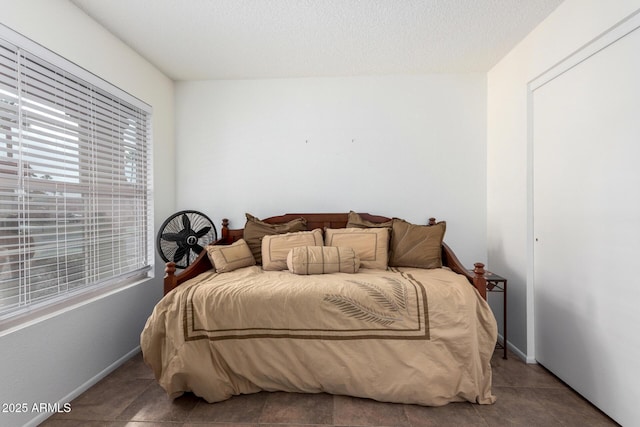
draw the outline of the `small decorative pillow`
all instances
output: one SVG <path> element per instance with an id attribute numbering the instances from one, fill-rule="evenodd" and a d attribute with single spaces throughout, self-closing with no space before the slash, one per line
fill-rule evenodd
<path id="1" fill-rule="evenodd" d="M 301 246 L 323 246 L 323 240 L 322 231 L 319 229 L 313 229 L 315 230 L 275 235 L 266 235 L 262 240 L 262 262 L 264 270 L 283 270 L 287 269 L 287 256 L 291 249 Z"/>
<path id="2" fill-rule="evenodd" d="M 261 247 L 262 249 L 262 240 L 265 235 L 274 235 L 307 230 L 306 219 L 302 218 L 298 218 L 282 224 L 270 224 L 262 221 L 247 212 L 245 215 L 247 219 L 243 233 L 244 240 L 246 241 L 255 259 L 257 264 L 262 264 Z"/>
<path id="3" fill-rule="evenodd" d="M 390 229 L 386 228 L 345 228 L 341 229 L 325 229 L 325 245 L 330 246 L 345 247 L 352 248 L 360 259 L 362 268 L 382 269 L 386 270 L 388 262 L 388 250 Z"/>
<path id="4" fill-rule="evenodd" d="M 230 245 L 208 245 L 206 248 L 208 255 L 216 271 L 220 273 L 225 272 L 229 272 L 237 269 L 243 267 L 251 266 L 256 264 L 255 259 L 250 250 L 245 240 L 239 238 L 239 240 Z"/>
<path id="5" fill-rule="evenodd" d="M 361 215 L 351 210 L 348 215 L 348 220 L 346 226 L 348 228 L 380 228 L 382 227 L 391 228 L 392 224 L 392 220 L 380 223 L 376 223 L 362 218 Z"/>
<path id="6" fill-rule="evenodd" d="M 322 246 L 305 246 L 303 247 L 296 247 L 291 250 L 287 257 L 287 267 L 292 273 L 301 275 L 320 274 L 324 274 L 340 272 L 349 273 L 356 273 L 359 269 L 360 265 L 360 261 L 353 248 Z"/>
<path id="7" fill-rule="evenodd" d="M 446 222 L 442 221 L 430 226 L 424 225 L 415 225 L 400 219 L 393 220 L 389 266 L 397 266 L 412 267 L 429 269 L 442 267 L 442 243 L 446 228 Z"/>

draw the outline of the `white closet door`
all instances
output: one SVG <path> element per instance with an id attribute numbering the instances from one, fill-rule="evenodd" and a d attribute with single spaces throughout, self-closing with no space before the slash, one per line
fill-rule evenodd
<path id="1" fill-rule="evenodd" d="M 640 235 L 640 30 L 636 29 L 533 91 L 533 197 L 535 354 L 538 361 L 610 416 L 623 425 L 640 425 Z"/>

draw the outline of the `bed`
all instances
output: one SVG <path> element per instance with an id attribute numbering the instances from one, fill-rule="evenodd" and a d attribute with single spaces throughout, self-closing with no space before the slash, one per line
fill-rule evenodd
<path id="1" fill-rule="evenodd" d="M 144 359 L 165 391 L 174 398 L 189 391 L 209 402 L 221 402 L 235 395 L 271 391 L 348 395 L 389 402 L 437 406 L 460 401 L 491 405 L 496 399 L 491 390 L 491 360 L 497 337 L 496 320 L 487 304 L 483 264 L 476 263 L 473 270 L 466 269 L 443 240 L 446 223 L 432 218 L 427 225 L 412 224 L 396 218 L 351 212 L 347 213 L 286 214 L 260 220 L 248 214 L 244 229 L 231 229 L 227 220 L 223 220 L 222 238 L 210 246 L 179 275 L 171 262 L 167 264 L 164 285 L 165 295 L 155 307 L 142 332 L 141 343 Z"/>

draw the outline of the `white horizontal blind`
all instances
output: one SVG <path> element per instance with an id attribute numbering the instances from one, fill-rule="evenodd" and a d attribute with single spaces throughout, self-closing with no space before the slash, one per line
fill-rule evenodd
<path id="1" fill-rule="evenodd" d="M 55 65 L 5 40 L 0 37 L 0 319 L 11 317 L 47 303 L 64 300 L 81 292 L 116 283 L 127 284 L 148 276 L 152 262 L 151 161 L 150 112 L 72 74 L 66 67 Z"/>

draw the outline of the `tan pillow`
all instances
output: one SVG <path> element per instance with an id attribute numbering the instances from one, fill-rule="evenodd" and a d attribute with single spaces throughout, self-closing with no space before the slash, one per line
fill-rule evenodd
<path id="1" fill-rule="evenodd" d="M 247 221 L 243 233 L 244 240 L 246 241 L 258 265 L 262 263 L 262 257 L 261 253 L 262 247 L 262 240 L 265 235 L 274 235 L 307 230 L 306 222 L 306 218 L 300 218 L 281 224 L 269 224 L 262 221 L 247 212 L 246 217 Z"/>
<path id="2" fill-rule="evenodd" d="M 424 268 L 428 269 L 442 267 L 441 247 L 446 228 L 446 222 L 442 221 L 430 226 L 424 225 L 415 225 L 400 219 L 393 219 L 392 234 L 390 249 L 390 255 L 389 266 L 398 266 Z"/>
<path id="3" fill-rule="evenodd" d="M 386 269 L 388 262 L 388 250 L 390 229 L 386 228 L 345 228 L 341 229 L 325 229 L 325 245 L 330 246 L 345 247 L 352 248 L 360 259 L 362 268 L 382 269 Z"/>
<path id="4" fill-rule="evenodd" d="M 256 264 L 255 259 L 250 250 L 245 240 L 239 238 L 239 240 L 230 245 L 208 245 L 206 248 L 208 255 L 213 265 L 217 272 L 229 272 L 237 269 L 243 267 L 251 266 Z"/>
<path id="5" fill-rule="evenodd" d="M 287 268 L 293 273 L 301 275 L 318 274 L 324 274 L 340 272 L 349 273 L 356 273 L 359 269 L 360 265 L 360 261 L 353 248 L 322 246 L 304 246 L 292 248 L 287 256 Z"/>
<path id="6" fill-rule="evenodd" d="M 346 226 L 348 228 L 380 228 L 382 227 L 391 228 L 392 224 L 392 220 L 387 221 L 382 223 L 377 223 L 364 219 L 357 213 L 351 210 L 348 215 L 348 220 Z"/>
<path id="7" fill-rule="evenodd" d="M 268 235 L 263 237 L 262 244 L 262 253 L 263 269 L 272 271 L 275 270 L 283 270 L 287 269 L 287 256 L 291 249 L 301 246 L 323 246 L 323 240 L 322 231 L 318 228 L 311 231 L 305 231 L 276 235 Z"/>

